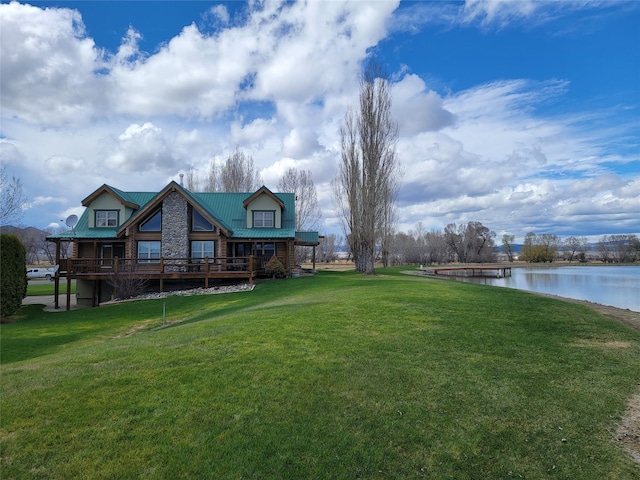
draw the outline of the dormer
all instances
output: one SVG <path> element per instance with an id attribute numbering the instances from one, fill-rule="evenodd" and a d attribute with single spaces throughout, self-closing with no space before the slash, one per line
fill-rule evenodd
<path id="1" fill-rule="evenodd" d="M 82 205 L 88 208 L 88 228 L 116 228 L 126 221 L 139 206 L 125 198 L 121 192 L 107 185 L 103 185 L 82 201 Z"/>
<path id="2" fill-rule="evenodd" d="M 246 225 L 248 229 L 271 228 L 282 229 L 282 213 L 284 209 L 284 205 L 283 201 L 270 191 L 267 187 L 263 186 L 252 195 L 244 201 L 243 206 L 246 210 Z"/>

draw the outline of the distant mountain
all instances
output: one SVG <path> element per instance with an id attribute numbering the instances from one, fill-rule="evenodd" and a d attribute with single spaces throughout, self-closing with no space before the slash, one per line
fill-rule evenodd
<path id="1" fill-rule="evenodd" d="M 51 233 L 34 227 L 1 226 L 0 232 L 4 234 L 13 234 L 20 240 L 25 247 L 28 265 L 33 265 L 43 263 L 52 265 L 55 261 L 55 245 L 45 239 Z"/>
<path id="2" fill-rule="evenodd" d="M 45 231 L 38 229 L 34 227 L 24 227 L 6 226 L 2 226 L 0 229 L 1 233 L 17 235 L 16 236 L 21 239 L 42 236 L 46 237 L 49 233 Z"/>
<path id="3" fill-rule="evenodd" d="M 512 244 L 511 247 L 512 253 L 519 253 L 522 249 L 523 245 L 521 244 Z M 504 251 L 504 245 L 500 244 L 501 245 L 496 245 L 496 249 L 499 253 Z"/>

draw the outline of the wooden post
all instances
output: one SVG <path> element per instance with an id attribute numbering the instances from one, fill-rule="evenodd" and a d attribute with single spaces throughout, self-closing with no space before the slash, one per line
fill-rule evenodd
<path id="1" fill-rule="evenodd" d="M 286 255 L 285 264 L 285 277 L 292 277 L 292 270 L 295 259 L 292 263 L 291 253 L 292 249 L 291 247 L 293 242 L 291 241 L 285 241 L 285 257 Z M 274 243 L 276 253 L 277 255 L 277 242 Z"/>
<path id="2" fill-rule="evenodd" d="M 54 309 L 57 310 L 59 309 L 59 292 L 60 270 L 61 267 L 60 262 L 60 255 L 61 251 L 60 246 L 60 239 L 54 243 L 56 243 L 56 265 L 58 265 L 58 271 L 56 271 L 54 278 Z M 67 272 L 68 277 L 69 272 Z"/>
<path id="3" fill-rule="evenodd" d="M 205 257 L 205 288 L 209 288 L 209 257 Z"/>
<path id="4" fill-rule="evenodd" d="M 117 279 L 118 269 L 118 258 L 116 255 L 113 259 L 113 274 Z M 114 283 L 113 287 L 112 296 L 114 299 L 118 297 L 117 285 L 117 280 L 112 283 Z"/>
<path id="5" fill-rule="evenodd" d="M 69 311 L 70 309 L 71 289 L 71 279 L 68 274 L 67 277 L 67 286 L 66 299 L 67 303 L 66 306 L 66 310 Z"/>
<path id="6" fill-rule="evenodd" d="M 165 290 L 163 290 L 164 270 L 164 257 L 160 258 L 160 293 L 161 293 Z"/>
<path id="7" fill-rule="evenodd" d="M 313 245 L 312 262 L 312 268 L 314 273 L 315 273 L 316 267 L 316 245 Z"/>

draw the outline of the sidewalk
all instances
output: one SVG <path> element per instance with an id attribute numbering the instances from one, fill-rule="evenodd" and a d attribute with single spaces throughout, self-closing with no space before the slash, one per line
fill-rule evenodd
<path id="1" fill-rule="evenodd" d="M 66 294 L 60 294 L 58 298 L 59 305 L 59 309 L 57 310 L 54 308 L 55 304 L 55 299 L 54 295 L 34 296 L 28 296 L 22 300 L 22 306 L 27 305 L 44 304 L 44 311 L 55 312 L 66 311 Z M 71 294 L 71 309 L 83 308 L 77 305 L 76 298 L 75 294 Z"/>

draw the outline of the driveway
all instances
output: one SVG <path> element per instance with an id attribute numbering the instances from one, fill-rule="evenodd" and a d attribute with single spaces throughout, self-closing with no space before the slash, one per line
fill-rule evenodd
<path id="1" fill-rule="evenodd" d="M 40 304 L 44 305 L 44 310 L 52 312 L 61 311 L 66 311 L 66 294 L 60 294 L 58 298 L 59 304 L 59 309 L 57 310 L 54 308 L 55 304 L 55 299 L 54 295 L 34 296 L 28 296 L 22 300 L 22 305 L 31 305 Z M 75 294 L 71 294 L 71 309 L 75 309 L 80 308 L 76 302 L 76 298 Z"/>

